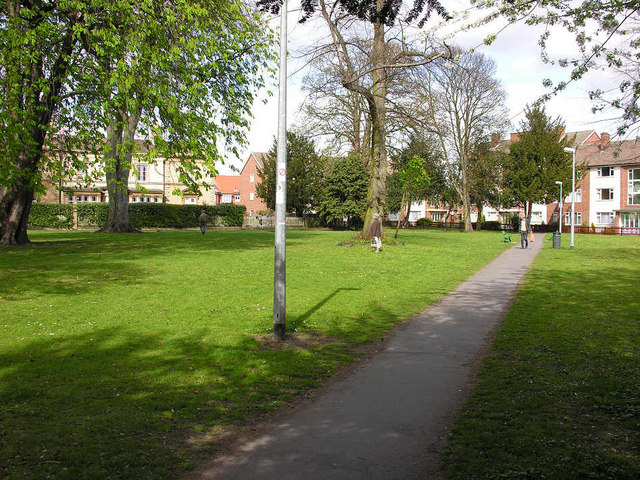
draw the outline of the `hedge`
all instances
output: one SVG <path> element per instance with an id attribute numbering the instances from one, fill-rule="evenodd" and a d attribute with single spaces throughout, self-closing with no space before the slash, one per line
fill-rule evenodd
<path id="1" fill-rule="evenodd" d="M 71 229 L 73 226 L 73 210 L 72 205 L 65 204 L 32 203 L 29 218 L 29 227 L 65 229 Z"/>
<path id="2" fill-rule="evenodd" d="M 129 205 L 129 212 L 132 225 L 137 228 L 186 228 L 199 226 L 199 217 L 203 208 L 209 217 L 211 225 L 242 226 L 246 209 L 244 205 L 224 204 L 210 206 L 162 204 L 154 203 L 137 203 Z M 60 228 L 72 228 L 73 224 L 72 215 L 72 205 L 66 204 L 55 204 L 33 203 L 28 225 L 35 227 Z M 79 226 L 88 227 L 100 227 L 105 223 L 108 217 L 109 203 L 77 203 L 76 208 Z"/>

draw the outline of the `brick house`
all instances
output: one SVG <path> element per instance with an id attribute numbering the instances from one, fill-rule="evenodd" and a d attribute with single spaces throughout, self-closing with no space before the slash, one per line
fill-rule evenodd
<path id="1" fill-rule="evenodd" d="M 215 178 L 216 192 L 216 204 L 225 203 L 232 203 L 246 206 L 246 214 L 250 217 L 257 216 L 258 212 L 267 210 L 267 206 L 265 202 L 257 196 L 256 185 L 260 180 L 258 174 L 258 169 L 263 167 L 263 159 L 264 153 L 256 152 L 251 152 L 238 175 L 220 175 Z"/>
<path id="2" fill-rule="evenodd" d="M 585 176 L 576 184 L 575 215 L 575 225 L 597 228 L 614 227 L 625 229 L 622 233 L 640 233 L 640 142 L 633 140 L 610 142 L 609 133 L 602 133 L 597 142 L 590 142 L 578 146 L 576 150 L 576 164 L 587 168 Z M 563 206 L 563 224 L 570 225 L 571 197 L 570 193 L 565 199 Z M 558 206 L 554 203 L 550 220 L 557 221 Z"/>

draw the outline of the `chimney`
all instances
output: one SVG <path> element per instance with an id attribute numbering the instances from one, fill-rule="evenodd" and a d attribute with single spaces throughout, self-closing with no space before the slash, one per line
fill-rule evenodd
<path id="1" fill-rule="evenodd" d="M 491 136 L 491 146 L 492 148 L 498 146 L 501 142 L 501 135 L 498 133 L 492 133 Z"/>
<path id="2" fill-rule="evenodd" d="M 601 138 L 600 149 L 603 150 L 607 147 L 610 142 L 610 134 L 606 132 L 604 132 L 601 134 Z"/>
<path id="3" fill-rule="evenodd" d="M 520 140 L 519 133 L 511 133 L 510 136 L 510 140 L 512 143 L 517 142 Z"/>

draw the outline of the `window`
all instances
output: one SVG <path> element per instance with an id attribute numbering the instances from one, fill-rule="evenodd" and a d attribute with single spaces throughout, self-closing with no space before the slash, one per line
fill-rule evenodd
<path id="1" fill-rule="evenodd" d="M 597 171 L 597 175 L 600 177 L 606 177 L 613 176 L 614 174 L 614 167 L 599 167 Z"/>
<path id="2" fill-rule="evenodd" d="M 187 204 L 192 204 L 192 205 L 196 204 L 196 198 L 194 197 L 185 197 L 184 199 L 184 203 Z"/>
<path id="3" fill-rule="evenodd" d="M 574 225 L 581 225 L 582 221 L 582 216 L 581 212 L 574 212 L 574 217 L 575 221 Z M 570 225 L 571 224 L 570 219 L 571 221 L 571 212 L 566 212 L 565 215 L 565 221 L 564 221 L 566 225 Z"/>
<path id="4" fill-rule="evenodd" d="M 240 194 L 234 194 L 234 202 L 239 203 L 241 201 Z"/>
<path id="5" fill-rule="evenodd" d="M 433 221 L 436 222 L 442 222 L 444 217 L 444 212 L 430 212 L 430 216 Z"/>
<path id="6" fill-rule="evenodd" d="M 640 205 L 640 169 L 630 169 L 628 172 L 628 180 L 629 178 L 628 187 L 628 205 Z"/>
<path id="7" fill-rule="evenodd" d="M 555 211 L 554 210 L 552 218 L 552 222 L 556 223 L 557 221 L 558 223 L 558 213 L 559 212 Z"/>
<path id="8" fill-rule="evenodd" d="M 250 199 L 252 202 L 255 198 L 255 194 L 254 192 L 250 192 Z"/>
<path id="9" fill-rule="evenodd" d="M 98 201 L 98 197 L 96 196 L 92 196 L 92 200 L 93 202 L 97 202 Z"/>
<path id="10" fill-rule="evenodd" d="M 254 175 L 252 172 L 250 175 L 250 182 L 253 183 L 254 183 Z"/>
<path id="11" fill-rule="evenodd" d="M 597 199 L 600 200 L 613 200 L 613 189 L 611 188 L 606 188 L 604 189 L 597 189 Z"/>
<path id="12" fill-rule="evenodd" d="M 596 215 L 596 222 L 597 224 L 606 225 L 613 225 L 614 223 L 615 217 L 615 213 L 613 212 L 597 212 Z"/>
<path id="13" fill-rule="evenodd" d="M 143 164 L 138 164 L 136 168 L 137 168 L 137 172 L 138 180 L 143 182 L 147 181 L 147 165 Z"/>
<path id="14" fill-rule="evenodd" d="M 625 213 L 621 215 L 621 223 L 623 227 L 628 228 L 640 228 L 640 216 L 636 213 Z"/>
<path id="15" fill-rule="evenodd" d="M 253 209 L 250 209 L 249 216 L 252 217 L 254 216 L 254 212 Z"/>
<path id="16" fill-rule="evenodd" d="M 221 198 L 221 203 L 232 203 L 232 194 L 223 194 Z"/>
<path id="17" fill-rule="evenodd" d="M 581 189 L 576 189 L 575 192 L 575 202 L 573 203 L 580 203 L 582 198 Z M 571 193 L 565 198 L 564 203 L 571 203 Z"/>

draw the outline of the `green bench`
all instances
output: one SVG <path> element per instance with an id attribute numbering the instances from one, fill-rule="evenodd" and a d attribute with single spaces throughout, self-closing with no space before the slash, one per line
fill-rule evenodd
<path id="1" fill-rule="evenodd" d="M 502 238 L 504 243 L 511 243 L 511 236 L 506 234 L 504 230 L 502 230 Z"/>

